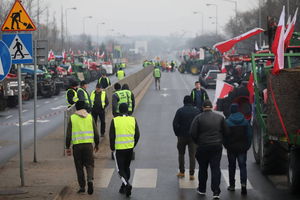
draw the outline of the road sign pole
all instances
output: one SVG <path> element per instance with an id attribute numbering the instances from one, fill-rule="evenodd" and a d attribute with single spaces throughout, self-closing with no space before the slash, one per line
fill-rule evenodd
<path id="1" fill-rule="evenodd" d="M 37 130 L 37 115 L 36 111 L 37 99 L 37 41 L 38 43 L 37 39 L 34 44 L 35 53 L 34 56 L 34 155 L 33 162 L 37 162 Z"/>
<path id="2" fill-rule="evenodd" d="M 22 129 L 22 88 L 21 71 L 21 65 L 19 64 L 17 65 L 18 71 L 18 92 L 19 110 L 19 146 L 20 164 L 20 172 L 21 186 L 25 186 L 24 173 L 23 156 L 23 146 Z"/>

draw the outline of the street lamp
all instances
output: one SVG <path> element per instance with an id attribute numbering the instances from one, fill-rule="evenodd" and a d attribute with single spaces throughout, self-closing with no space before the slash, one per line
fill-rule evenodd
<path id="1" fill-rule="evenodd" d="M 74 7 L 70 7 L 72 8 L 66 8 L 65 10 L 65 14 L 66 28 L 65 27 L 66 31 L 65 29 L 66 33 L 65 31 L 66 38 L 68 42 L 68 47 L 70 42 L 70 41 L 68 37 L 68 23 L 67 25 L 68 19 L 68 15 L 67 17 L 68 13 L 68 10 L 75 10 L 78 8 Z"/>
<path id="2" fill-rule="evenodd" d="M 85 36 L 85 20 L 87 19 L 91 19 L 93 17 L 91 16 L 87 16 L 83 18 L 83 33 Z"/>
<path id="3" fill-rule="evenodd" d="M 216 36 L 218 33 L 218 5 L 216 4 L 206 4 L 206 6 L 215 6 L 216 8 Z"/>
<path id="4" fill-rule="evenodd" d="M 99 25 L 105 25 L 105 22 L 101 22 L 97 24 L 97 48 L 99 48 Z"/>
<path id="5" fill-rule="evenodd" d="M 200 14 L 202 18 L 202 33 L 201 33 L 203 36 L 204 26 L 204 16 L 203 12 L 199 11 L 194 11 L 193 14 Z"/>

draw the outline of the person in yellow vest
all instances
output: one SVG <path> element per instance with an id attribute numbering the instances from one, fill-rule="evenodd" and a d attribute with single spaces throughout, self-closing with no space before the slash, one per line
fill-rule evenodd
<path id="1" fill-rule="evenodd" d="M 112 119 L 110 127 L 110 134 L 109 132 L 110 140 L 110 147 L 113 152 L 115 163 L 116 161 L 116 167 L 121 180 L 122 184 L 119 190 L 120 194 L 125 194 L 128 198 L 131 194 L 132 187 L 129 182 L 130 178 L 130 165 L 132 158 L 134 148 L 137 144 L 140 136 L 140 134 L 137 122 L 135 118 L 131 116 L 128 116 L 128 106 L 125 102 L 120 105 L 120 112 L 123 116 L 118 116 Z"/>
<path id="2" fill-rule="evenodd" d="M 93 90 L 90 97 L 91 99 L 92 107 L 92 111 L 91 113 L 96 124 L 97 124 L 97 121 L 98 117 L 99 117 L 101 125 L 100 127 L 101 137 L 104 137 L 105 131 L 105 126 L 106 128 L 105 121 L 105 109 L 108 105 L 109 103 L 106 92 L 99 83 L 98 85 L 97 83 L 96 88 L 94 91 Z"/>
<path id="3" fill-rule="evenodd" d="M 70 107 L 78 101 L 77 90 L 78 86 L 78 82 L 76 81 L 72 81 L 70 86 L 66 92 L 66 99 L 68 107 L 68 108 Z"/>
<path id="4" fill-rule="evenodd" d="M 153 71 L 153 76 L 155 80 L 155 88 L 156 90 L 160 90 L 160 84 L 161 72 L 160 68 L 156 66 Z"/>
<path id="5" fill-rule="evenodd" d="M 100 78 L 98 80 L 98 84 L 100 84 L 101 85 L 103 89 L 105 89 L 109 86 L 111 85 L 111 81 L 110 80 L 107 76 L 106 73 L 102 73 Z"/>
<path id="6" fill-rule="evenodd" d="M 135 98 L 133 93 L 129 88 L 128 84 L 124 83 L 126 84 L 123 84 L 122 89 L 122 91 L 125 91 L 127 95 L 128 103 L 128 115 L 132 116 L 131 115 L 133 114 L 135 106 Z"/>
<path id="7" fill-rule="evenodd" d="M 67 127 L 66 142 L 66 152 L 68 156 L 71 156 L 71 151 L 70 147 L 72 143 L 74 161 L 76 170 L 78 183 L 80 188 L 77 193 L 84 193 L 85 191 L 86 182 L 84 172 L 84 167 L 86 168 L 87 176 L 88 194 L 93 194 L 94 165 L 94 161 L 93 150 L 97 152 L 99 148 L 99 134 L 95 123 L 91 115 L 84 109 L 85 105 L 85 101 L 77 101 L 75 105 L 77 111 L 71 116 Z M 93 143 L 95 144 L 93 148 Z"/>
<path id="8" fill-rule="evenodd" d="M 85 108 L 90 114 L 91 108 L 91 101 L 89 93 L 87 91 L 88 85 L 86 81 L 81 81 L 80 86 L 82 87 L 78 88 L 77 93 L 78 97 L 78 101 L 84 101 L 85 103 Z"/>
<path id="9" fill-rule="evenodd" d="M 112 113 L 114 117 L 120 115 L 119 106 L 123 103 L 127 103 L 129 106 L 129 98 L 126 91 L 121 90 L 121 85 L 119 83 L 115 83 L 114 86 L 115 91 L 113 95 L 112 96 Z"/>
<path id="10" fill-rule="evenodd" d="M 116 75 L 118 79 L 119 80 L 120 80 L 124 79 L 126 75 L 124 70 L 122 70 L 124 69 L 120 67 L 117 72 Z"/>

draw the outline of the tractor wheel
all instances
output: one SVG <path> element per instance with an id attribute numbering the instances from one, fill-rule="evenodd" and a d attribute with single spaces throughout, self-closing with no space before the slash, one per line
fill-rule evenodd
<path id="1" fill-rule="evenodd" d="M 199 68 L 195 65 L 192 65 L 190 68 L 190 70 L 191 74 L 196 75 L 198 75 L 200 72 Z"/>
<path id="2" fill-rule="evenodd" d="M 54 96 L 55 95 L 59 95 L 61 90 L 59 85 L 58 84 L 55 88 Z"/>
<path id="3" fill-rule="evenodd" d="M 253 153 L 255 160 L 257 164 L 260 164 L 261 146 L 262 132 L 261 128 L 258 123 L 256 119 L 253 122 L 253 141 L 252 145 Z"/>
<path id="4" fill-rule="evenodd" d="M 7 100 L 7 106 L 11 108 L 16 107 L 18 104 L 18 96 L 9 96 Z"/>
<path id="5" fill-rule="evenodd" d="M 31 90 L 29 85 L 25 86 L 24 92 L 22 96 L 22 100 L 25 101 L 29 101 L 31 97 L 32 93 L 31 95 Z"/>
<path id="6" fill-rule="evenodd" d="M 178 68 L 178 71 L 181 73 L 185 73 L 185 66 L 181 64 Z"/>
<path id="7" fill-rule="evenodd" d="M 291 151 L 289 154 L 289 158 L 288 175 L 288 182 L 291 192 L 295 194 L 299 194 L 300 186 L 300 150 L 299 148 L 297 149 L 291 149 Z"/>

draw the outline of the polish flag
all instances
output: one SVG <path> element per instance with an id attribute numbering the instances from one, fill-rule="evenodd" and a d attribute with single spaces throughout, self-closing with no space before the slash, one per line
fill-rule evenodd
<path id="1" fill-rule="evenodd" d="M 55 56 L 53 51 L 51 50 L 50 49 L 48 56 L 48 61 L 55 59 Z"/>
<path id="2" fill-rule="evenodd" d="M 100 58 L 104 58 L 105 53 L 104 52 L 98 57 Z"/>
<path id="3" fill-rule="evenodd" d="M 247 83 L 247 88 L 249 92 L 249 100 L 250 104 L 253 104 L 254 102 L 254 77 L 252 71 L 251 74 L 249 78 L 248 85 Z"/>
<path id="4" fill-rule="evenodd" d="M 298 8 L 297 8 L 295 12 L 294 16 L 291 22 L 289 23 L 288 24 L 287 30 L 286 31 L 284 35 L 284 39 L 285 49 L 289 46 L 290 42 L 291 39 L 295 28 L 296 18 L 297 18 Z"/>
<path id="5" fill-rule="evenodd" d="M 225 58 L 223 55 L 222 62 L 221 73 L 227 73 L 226 67 L 225 66 L 226 60 L 225 62 Z"/>
<path id="6" fill-rule="evenodd" d="M 285 22 L 284 24 L 285 16 L 285 6 L 283 6 L 282 12 L 280 18 L 276 31 L 272 47 L 272 51 L 275 55 L 274 68 L 273 66 L 272 72 L 273 74 L 277 74 L 280 70 L 284 68 L 284 34 Z"/>
<path id="7" fill-rule="evenodd" d="M 226 41 L 215 44 L 213 47 L 216 48 L 222 53 L 229 51 L 235 44 L 239 42 L 247 39 L 251 37 L 261 33 L 262 32 L 264 32 L 264 30 L 260 28 L 255 28 L 239 36 L 233 38 Z"/>
<path id="8" fill-rule="evenodd" d="M 67 58 L 67 54 L 65 50 L 63 50 L 62 55 L 64 64 L 66 62 Z"/>
<path id="9" fill-rule="evenodd" d="M 216 110 L 216 105 L 217 101 L 219 98 L 222 99 L 228 96 L 229 92 L 231 92 L 234 88 L 235 87 L 223 81 L 219 80 L 217 80 L 216 87 L 215 97 L 214 102 L 214 107 Z"/>

